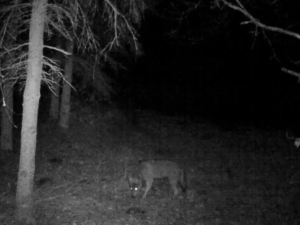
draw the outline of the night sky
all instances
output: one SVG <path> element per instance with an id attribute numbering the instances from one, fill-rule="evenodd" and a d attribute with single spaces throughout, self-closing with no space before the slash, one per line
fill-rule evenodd
<path id="1" fill-rule="evenodd" d="M 224 7 L 224 10 L 212 9 L 208 4 L 190 12 L 179 22 L 179 14 L 173 13 L 179 9 L 184 10 L 182 6 L 177 7 L 166 3 L 159 6 L 156 11 L 147 12 L 140 30 L 140 41 L 143 46 L 144 55 L 138 59 L 126 74 L 127 82 L 123 90 L 123 96 L 133 102 L 135 108 L 149 109 L 168 114 L 187 116 L 191 118 L 206 117 L 214 121 L 234 124 L 245 123 L 263 127 L 286 128 L 292 129 L 296 126 L 299 115 L 299 86 L 297 82 L 297 78 L 281 71 L 282 67 L 297 71 L 297 65 L 291 61 L 297 61 L 300 41 L 285 35 L 263 30 L 252 25 L 240 25 L 247 19 L 240 13 Z M 291 10 L 291 6 L 277 11 L 266 11 L 266 6 L 250 8 L 254 15 L 269 25 L 278 26 L 288 29 L 289 24 L 292 31 L 297 32 L 299 25 L 294 23 L 298 18 L 293 10 L 283 14 L 283 10 Z"/>

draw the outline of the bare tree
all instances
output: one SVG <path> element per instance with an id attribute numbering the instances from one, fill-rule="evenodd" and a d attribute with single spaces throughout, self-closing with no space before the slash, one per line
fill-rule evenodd
<path id="1" fill-rule="evenodd" d="M 37 121 L 40 92 L 40 85 L 42 77 L 42 70 L 44 30 L 45 24 L 47 4 L 47 0 L 35 0 L 32 4 L 32 11 L 30 21 L 29 47 L 28 54 L 27 78 L 26 80 L 23 104 L 23 112 L 21 144 L 20 161 L 18 178 L 16 199 L 17 203 L 17 218 L 21 221 L 23 221 L 27 224 L 35 224 L 32 212 L 34 204 L 33 197 L 33 184 L 35 169 L 35 160 L 37 128 Z"/>
<path id="2" fill-rule="evenodd" d="M 29 41 L 6 48 L 1 41 L 2 55 L 9 54 L 13 52 L 17 53 L 13 60 L 8 61 L 1 69 L 1 71 L 10 71 L 11 76 L 7 78 L 14 82 L 19 82 L 24 85 L 25 89 L 23 99 L 23 113 L 21 139 L 20 159 L 18 176 L 16 200 L 16 216 L 24 224 L 35 224 L 33 213 L 34 200 L 33 199 L 33 184 L 35 169 L 35 161 L 37 130 L 38 113 L 40 94 L 40 86 L 42 81 L 46 83 L 52 90 L 58 79 L 53 79 L 53 74 L 60 76 L 68 85 L 72 85 L 62 76 L 62 72 L 53 59 L 48 58 L 43 55 L 43 49 L 46 48 L 59 52 L 67 56 L 72 56 L 71 47 L 66 51 L 55 46 L 48 46 L 44 44 L 44 33 L 50 38 L 54 33 L 58 33 L 64 38 L 77 47 L 86 50 L 92 50 L 97 48 L 98 44 L 91 29 L 89 18 L 86 13 L 87 8 L 96 8 L 98 1 L 60 1 L 60 3 L 50 3 L 46 0 L 33 0 L 32 2 L 15 5 L 9 1 L 5 2 L 5 7 L 1 10 L 4 25 L 0 33 L 0 40 L 4 40 L 5 36 L 10 35 L 6 28 L 10 26 L 13 21 L 11 12 L 16 9 L 19 9 L 19 17 L 18 24 L 15 24 L 16 29 L 20 29 L 18 33 L 25 33 L 29 28 Z M 106 16 L 114 29 L 114 39 L 107 45 L 107 49 L 119 44 L 120 35 L 125 28 L 129 30 L 133 38 L 136 48 L 138 47 L 135 36 L 135 30 L 129 21 L 113 2 L 106 0 L 102 2 L 107 6 Z M 143 2 L 138 0 L 123 1 L 124 7 L 128 7 L 134 18 L 139 19 L 137 12 L 137 3 Z M 119 24 L 120 18 L 124 21 L 123 26 Z M 47 71 L 42 69 L 47 67 Z"/>
<path id="3" fill-rule="evenodd" d="M 57 81 L 54 83 L 58 84 L 52 86 L 50 104 L 50 110 L 49 115 L 51 120 L 57 121 L 59 118 L 59 113 L 60 107 L 59 109 L 60 103 L 60 88 L 62 81 L 61 77 L 56 74 L 53 74 L 52 79 Z M 53 55 L 53 59 L 56 63 L 58 67 L 58 68 L 62 68 L 63 62 L 64 62 L 63 58 L 63 54 L 59 52 L 57 52 Z M 58 37 L 57 40 L 57 48 L 61 49 L 63 45 L 62 42 L 63 42 L 61 37 Z"/>
<path id="4" fill-rule="evenodd" d="M 1 81 L 2 104 L 2 108 L 1 121 L 2 119 L 1 128 L 1 150 L 12 150 L 13 148 L 13 93 L 14 81 L 9 78 L 13 75 L 8 73 L 11 71 L 1 71 L 0 69 Z M 5 42 L 5 46 L 12 47 L 14 44 L 14 39 L 17 35 L 17 31 L 14 26 L 9 26 L 11 27 L 7 27 L 9 33 L 11 33 L 11 37 L 6 37 L 4 41 L 2 38 L 2 47 Z M 1 60 L 2 62 L 0 67 L 3 68 L 3 66 L 15 56 L 15 52 L 10 52 L 12 53 L 8 55 L 4 55 Z M 17 10 L 12 10 L 12 17 L 15 18 L 15 22 L 17 25 L 18 21 Z M 18 6 L 20 0 L 16 0 L 13 2 L 14 6 Z"/>
<path id="5" fill-rule="evenodd" d="M 73 66 L 73 49 L 74 45 L 72 41 L 68 41 L 67 44 L 67 50 L 71 55 L 67 58 L 64 71 L 65 73 L 65 80 L 68 82 L 64 82 L 62 95 L 60 112 L 61 112 L 59 124 L 62 128 L 68 128 L 69 126 L 69 119 L 71 103 L 71 88 L 69 84 L 73 83 L 72 82 Z"/>
<path id="6" fill-rule="evenodd" d="M 101 18 L 95 17 L 95 10 L 87 8 L 85 8 L 85 13 L 93 18 L 95 23 L 98 26 L 102 27 L 101 32 L 97 32 L 99 43 L 103 44 L 103 48 L 100 44 L 95 52 L 89 51 L 89 52 L 93 57 L 82 58 L 73 56 L 69 56 L 66 60 L 65 69 L 65 81 L 67 81 L 63 86 L 60 111 L 59 125 L 63 128 L 68 128 L 69 126 L 71 99 L 71 90 L 70 86 L 72 82 L 73 71 L 81 70 L 85 77 L 86 78 L 81 79 L 85 81 L 90 80 L 97 92 L 101 92 L 101 95 L 108 99 L 112 90 L 110 84 L 110 80 L 101 69 L 101 63 L 100 59 L 104 58 L 115 68 L 119 66 L 117 62 L 110 56 L 110 52 L 120 52 L 122 44 L 125 42 L 129 43 L 132 48 L 138 55 L 140 52 L 140 47 L 137 38 L 137 33 L 133 25 L 141 23 L 141 13 L 145 10 L 146 6 L 142 0 L 124 0 L 116 2 L 108 0 L 105 0 L 99 3 L 98 11 L 98 15 L 105 15 Z M 76 42 L 75 38 L 73 42 L 67 41 L 66 47 L 71 49 L 80 47 L 81 42 Z M 74 13 L 78 15 L 78 8 L 73 7 Z M 80 36 L 76 31 L 73 35 L 76 37 Z M 83 49 L 83 55 L 86 55 Z M 72 62 L 76 59 L 76 63 Z M 72 68 L 74 64 L 76 68 Z M 99 28 L 95 30 L 100 30 Z"/>
<path id="7" fill-rule="evenodd" d="M 12 71 L 10 79 L 16 82 L 18 79 L 25 87 L 23 102 L 23 115 L 21 137 L 21 145 L 19 169 L 16 200 L 16 215 L 19 220 L 29 224 L 35 224 L 32 212 L 34 203 L 33 198 L 33 184 L 35 168 L 35 155 L 36 147 L 37 125 L 38 111 L 40 95 L 40 85 L 42 80 L 47 83 L 51 89 L 56 81 L 52 78 L 52 74 L 62 75 L 60 68 L 58 68 L 53 60 L 48 58 L 43 55 L 43 48 L 49 48 L 67 55 L 71 54 L 59 48 L 44 45 L 44 33 L 51 36 L 53 30 L 58 29 L 66 39 L 72 37 L 64 27 L 64 20 L 68 20 L 73 25 L 73 29 L 77 29 L 79 18 L 85 18 L 84 14 L 74 15 L 63 5 L 58 5 L 48 4 L 47 0 L 36 0 L 29 4 L 21 4 L 17 6 L 9 4 L 2 12 L 5 19 L 4 23 L 7 28 L 12 20 L 8 13 L 16 7 L 20 8 L 20 22 L 18 27 L 27 27 L 21 25 L 29 24 L 29 39 L 28 43 L 20 44 L 7 49 L 2 46 L 4 50 L 4 54 L 8 54 L 17 50 L 19 54 L 15 57 L 16 59 L 9 62 L 4 66 L 3 71 Z M 81 45 L 85 48 L 95 48 L 96 42 L 91 32 L 87 23 L 82 29 L 88 39 Z M 1 30 L 2 37 L 9 34 L 5 30 Z M 50 68 L 44 72 L 43 67 Z M 78 7 L 78 2 L 73 3 Z M 83 40 L 78 37 L 77 41 Z"/>

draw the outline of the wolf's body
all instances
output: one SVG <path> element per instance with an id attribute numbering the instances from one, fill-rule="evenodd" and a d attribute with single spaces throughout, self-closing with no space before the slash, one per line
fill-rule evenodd
<path id="1" fill-rule="evenodd" d="M 186 186 L 186 176 L 184 170 L 179 167 L 177 163 L 171 161 L 163 160 L 150 160 L 148 161 L 144 161 L 139 164 L 134 170 L 129 177 L 129 184 L 133 197 L 135 197 L 142 186 L 142 181 L 144 180 L 146 184 L 146 188 L 144 194 L 142 198 L 146 198 L 148 191 L 152 188 L 153 180 L 159 178 L 168 178 L 170 184 L 174 192 L 174 198 L 179 194 L 178 184 L 184 193 Z"/>

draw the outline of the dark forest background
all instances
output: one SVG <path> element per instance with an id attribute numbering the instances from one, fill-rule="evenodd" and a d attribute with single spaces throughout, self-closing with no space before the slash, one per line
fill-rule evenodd
<path id="1" fill-rule="evenodd" d="M 201 3 L 197 9 L 183 11 L 185 4 L 178 5 L 174 2 L 160 5 L 155 12 L 147 12 L 140 31 L 140 40 L 143 47 L 144 55 L 140 57 L 130 65 L 128 70 L 117 79 L 118 90 L 117 94 L 118 100 L 129 107 L 156 110 L 163 113 L 186 115 L 194 118 L 204 116 L 216 121 L 227 124 L 244 123 L 267 128 L 268 127 L 297 130 L 299 114 L 299 86 L 296 78 L 280 70 L 286 68 L 297 71 L 297 60 L 299 49 L 299 41 L 292 37 L 262 29 L 252 24 L 242 25 L 241 23 L 249 20 L 239 12 L 226 8 L 219 9 L 212 7 L 211 3 Z M 274 5 L 255 1 L 246 3 L 247 9 L 262 22 L 295 31 L 299 30 L 297 13 L 292 4 Z"/>

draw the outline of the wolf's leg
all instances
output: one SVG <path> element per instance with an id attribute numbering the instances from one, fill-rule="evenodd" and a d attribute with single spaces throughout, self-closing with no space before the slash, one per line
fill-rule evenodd
<path id="1" fill-rule="evenodd" d="M 169 182 L 174 192 L 174 197 L 176 197 L 179 193 L 177 186 L 178 180 L 174 177 L 169 177 Z"/>
<path id="2" fill-rule="evenodd" d="M 148 192 L 151 188 L 152 187 L 153 179 L 150 179 L 146 180 L 146 187 L 145 192 L 142 198 L 145 198 Z"/>

